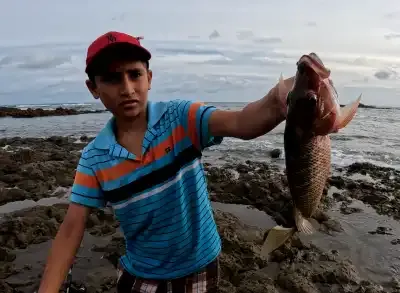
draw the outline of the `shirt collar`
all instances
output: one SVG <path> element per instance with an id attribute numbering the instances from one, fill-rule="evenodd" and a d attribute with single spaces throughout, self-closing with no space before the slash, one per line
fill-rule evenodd
<path id="1" fill-rule="evenodd" d="M 99 133 L 94 140 L 94 146 L 99 149 L 109 149 L 117 143 L 114 130 L 115 128 L 115 118 L 114 116 L 110 118 L 105 126 Z M 158 122 L 166 111 L 167 110 L 167 106 L 166 102 L 156 102 L 148 101 L 147 105 L 148 117 L 148 129 L 152 129 Z"/>

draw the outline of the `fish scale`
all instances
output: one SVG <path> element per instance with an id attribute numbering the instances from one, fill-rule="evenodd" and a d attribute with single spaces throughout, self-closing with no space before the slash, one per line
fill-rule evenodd
<path id="1" fill-rule="evenodd" d="M 317 208 L 322 196 L 326 181 L 330 173 L 331 151 L 331 145 L 329 136 L 320 136 L 307 138 L 299 144 L 290 143 L 293 139 L 286 139 L 289 135 L 296 135 L 292 128 L 295 127 L 291 125 L 289 120 L 286 125 L 285 133 L 285 143 L 284 145 L 285 151 L 286 171 L 289 188 L 294 204 L 304 217 L 311 217 Z"/>

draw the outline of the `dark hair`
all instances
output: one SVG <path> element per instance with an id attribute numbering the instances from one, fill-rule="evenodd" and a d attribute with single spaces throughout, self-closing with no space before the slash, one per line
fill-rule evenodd
<path id="1" fill-rule="evenodd" d="M 130 45 L 124 44 L 115 44 L 104 49 L 95 56 L 90 63 L 87 68 L 87 73 L 89 80 L 93 83 L 95 83 L 95 77 L 104 74 L 108 70 L 109 66 L 112 61 L 129 61 L 136 62 L 134 61 L 142 62 L 145 66 L 148 71 L 149 67 L 149 59 L 145 58 L 141 50 L 134 47 Z"/>

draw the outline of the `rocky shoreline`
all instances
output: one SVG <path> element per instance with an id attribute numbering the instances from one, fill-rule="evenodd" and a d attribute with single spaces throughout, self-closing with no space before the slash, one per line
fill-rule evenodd
<path id="1" fill-rule="evenodd" d="M 14 107 L 0 107 L 0 117 L 26 118 L 40 117 L 49 116 L 57 116 L 76 115 L 83 114 L 98 113 L 102 113 L 106 110 L 79 110 L 72 108 L 68 108 L 58 107 L 54 109 L 33 108 L 21 109 Z"/>
<path id="2" fill-rule="evenodd" d="M 66 191 L 71 186 L 80 151 L 90 140 L 84 136 L 80 139 L 61 137 L 52 137 L 47 139 L 29 138 L 14 138 L 0 139 L 0 209 L 21 200 L 21 207 L 29 200 L 34 201 L 59 198 L 60 203 L 31 207 L 0 215 L 0 292 L 33 292 L 40 278 L 50 241 L 55 235 L 68 206 L 61 202 Z M 344 257 L 339 249 L 324 249 L 301 237 L 296 236 L 266 259 L 259 257 L 259 251 L 267 228 L 247 225 L 240 217 L 216 207 L 215 216 L 223 243 L 223 251 L 220 257 L 222 271 L 221 292 L 287 292 L 308 293 L 331 292 L 400 292 L 400 283 L 394 271 L 391 281 L 382 283 L 366 278 L 361 274 L 361 268 Z M 344 233 L 341 223 L 329 214 L 333 206 L 339 205 L 343 215 L 362 213 L 360 209 L 352 206 L 353 202 L 359 201 L 369 205 L 380 215 L 386 215 L 394 221 L 400 219 L 400 172 L 393 169 L 380 167 L 364 163 L 356 163 L 335 171 L 327 183 L 325 197 L 315 218 L 320 233 L 338 237 Z M 216 203 L 247 205 L 266 213 L 279 225 L 291 226 L 291 204 L 284 172 L 272 164 L 248 161 L 234 165 L 216 166 L 205 164 L 208 177 L 211 200 Z M 73 288 L 85 288 L 86 292 L 115 292 L 115 263 L 124 250 L 124 240 L 109 209 L 93 211 L 87 224 L 87 231 L 73 270 Z M 400 237 L 384 226 L 377 226 L 369 235 L 382 238 L 393 247 L 400 247 Z"/>
<path id="3" fill-rule="evenodd" d="M 100 113 L 107 112 L 107 110 L 80 110 L 72 108 L 58 107 L 54 109 L 32 108 L 22 109 L 15 107 L 4 106 L 0 106 L 0 117 L 27 118 L 41 117 L 48 116 L 57 116 L 74 115 L 96 113 Z M 361 104 L 360 103 L 359 108 L 376 109 L 400 109 L 395 107 L 382 107 L 371 105 Z M 340 105 L 342 107 L 346 105 Z"/>

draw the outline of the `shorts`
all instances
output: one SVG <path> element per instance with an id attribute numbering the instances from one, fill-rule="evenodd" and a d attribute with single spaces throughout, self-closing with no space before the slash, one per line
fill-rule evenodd
<path id="1" fill-rule="evenodd" d="M 142 279 L 132 275 L 126 271 L 120 266 L 117 270 L 118 275 L 117 286 L 117 292 L 120 293 L 212 293 L 217 292 L 220 278 L 220 270 L 218 258 L 209 264 L 203 269 L 197 272 L 181 278 L 166 280 L 154 280 Z"/>

